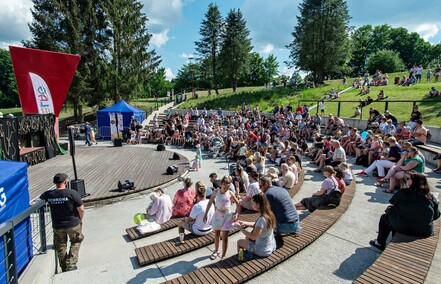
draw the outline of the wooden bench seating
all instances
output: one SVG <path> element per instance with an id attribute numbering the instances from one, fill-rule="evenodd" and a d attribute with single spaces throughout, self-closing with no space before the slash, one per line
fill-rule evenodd
<path id="1" fill-rule="evenodd" d="M 179 244 L 179 237 L 177 237 L 161 242 L 134 249 L 135 251 L 139 265 L 143 266 L 186 253 L 202 247 L 210 245 L 214 242 L 214 232 L 204 236 L 199 236 L 192 234 L 186 234 L 184 244 Z M 240 219 L 245 221 L 254 222 L 258 217 L 257 213 L 252 213 L 250 214 L 241 214 Z M 238 232 L 239 230 L 235 229 L 230 231 L 229 235 L 233 234 Z"/>
<path id="2" fill-rule="evenodd" d="M 431 153 L 436 154 L 441 153 L 441 147 L 438 145 L 428 144 L 424 144 L 426 145 L 421 145 L 415 146 L 418 148 L 422 150 L 427 151 Z"/>
<path id="3" fill-rule="evenodd" d="M 327 208 L 319 209 L 310 214 L 301 221 L 303 232 L 297 236 L 291 235 L 285 236 L 277 240 L 278 242 L 277 250 L 270 256 L 266 258 L 256 258 L 239 263 L 237 254 L 226 259 L 206 266 L 176 278 L 166 281 L 165 283 L 173 284 L 194 283 L 241 283 L 250 279 L 268 270 L 292 256 L 313 242 L 331 227 L 346 210 L 349 206 L 355 193 L 355 180 L 346 189 L 339 207 L 331 209 Z"/>
<path id="4" fill-rule="evenodd" d="M 147 233 L 145 234 L 141 234 L 137 229 L 136 231 L 136 227 L 137 226 L 126 229 L 127 234 L 132 241 L 135 240 L 149 236 L 156 234 L 163 231 L 177 227 L 180 222 L 182 221 L 183 217 L 172 217 L 171 219 L 163 224 L 162 224 L 160 229 L 156 231 Z"/>
<path id="5" fill-rule="evenodd" d="M 373 264 L 361 275 L 353 282 L 358 284 L 379 283 L 423 283 L 429 271 L 435 252 L 439 236 L 440 219 L 434 222 L 434 236 L 427 238 L 420 238 L 396 233 L 391 242 Z"/>
<path id="6" fill-rule="evenodd" d="M 191 234 L 187 234 L 186 237 L 185 243 L 181 245 L 177 245 L 179 241 L 178 237 L 161 242 L 134 249 L 139 263 L 142 266 L 186 253 L 211 244 L 214 242 L 214 232 L 205 236 L 198 236 Z M 245 221 L 253 222 L 257 219 L 258 215 L 251 211 L 246 211 L 238 218 Z M 304 173 L 299 174 L 299 182 L 289 190 L 291 197 L 295 195 L 300 189 L 304 179 Z M 239 230 L 235 229 L 235 230 L 230 231 L 230 235 L 238 232 Z"/>
<path id="7" fill-rule="evenodd" d="M 159 233 L 163 231 L 177 227 L 180 222 L 183 218 L 184 217 L 172 217 L 170 220 L 161 225 L 161 229 L 156 231 L 144 234 L 139 233 L 136 229 L 136 226 L 132 227 L 126 229 L 127 234 L 132 241 Z M 304 175 L 303 173 L 299 173 L 299 180 L 297 184 L 291 189 L 289 191 L 291 197 L 295 195 L 300 189 L 304 179 Z"/>

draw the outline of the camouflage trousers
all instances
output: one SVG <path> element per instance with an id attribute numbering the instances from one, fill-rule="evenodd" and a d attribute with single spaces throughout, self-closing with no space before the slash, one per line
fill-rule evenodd
<path id="1" fill-rule="evenodd" d="M 81 224 L 74 227 L 61 229 L 54 229 L 54 244 L 62 271 L 66 271 L 67 269 L 75 267 L 78 260 L 79 250 L 84 237 L 82 233 L 82 228 Z M 68 253 L 67 251 L 67 246 L 68 236 L 70 241 L 70 248 Z"/>

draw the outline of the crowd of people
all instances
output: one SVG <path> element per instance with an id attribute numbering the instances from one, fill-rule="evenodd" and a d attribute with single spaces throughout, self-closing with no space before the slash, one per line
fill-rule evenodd
<path id="1" fill-rule="evenodd" d="M 358 161 L 365 161 L 367 168 L 358 174 L 363 177 L 377 170 L 377 186 L 384 186 L 389 183 L 383 192 L 392 193 L 401 186 L 409 171 L 424 172 L 424 158 L 415 147 L 425 135 L 421 120 L 422 116 L 417 107 L 412 110 L 411 121 L 416 125 L 406 128 L 389 111 L 382 114 L 372 108 L 367 131 L 359 130 L 344 123 L 343 119 L 330 115 L 323 130 L 320 126 L 321 117 L 317 115 L 311 118 L 307 107 L 300 106 L 295 109 L 289 106 L 275 106 L 272 118 L 261 114 L 257 106 L 253 108 L 247 106 L 232 115 L 224 115 L 222 110 L 210 111 L 191 109 L 184 115 L 170 114 L 165 124 L 170 133 L 177 131 L 184 133 L 183 146 L 194 147 L 202 145 L 205 153 L 218 146 L 220 155 L 226 155 L 237 162 L 230 168 L 230 175 L 218 180 L 215 172 L 210 177 L 211 186 L 207 187 L 199 182 L 195 190 L 184 199 L 176 197 L 188 192 L 191 185 L 184 181 L 184 188 L 178 192 L 173 201 L 173 208 L 180 208 L 184 205 L 204 201 L 203 205 L 194 212 L 187 206 L 186 214 L 178 215 L 186 217 L 179 227 L 179 232 L 189 231 L 198 234 L 214 231 L 215 250 L 210 258 L 214 260 L 218 257 L 224 258 L 228 247 L 228 234 L 235 226 L 240 228 L 245 238 L 238 241 L 237 249 L 251 250 L 255 255 L 268 256 L 275 250 L 275 235 L 285 233 L 295 233 L 299 225 L 297 210 L 307 210 L 311 212 L 323 206 L 338 206 L 347 185 L 353 180 L 348 161 L 349 156 L 353 156 Z M 324 179 L 319 190 L 311 196 L 294 205 L 288 193 L 289 189 L 297 183 L 304 155 L 310 156 L 313 163 L 318 165 L 317 172 L 323 172 Z M 243 210 L 253 210 L 261 214 L 255 223 L 238 220 L 238 214 Z M 189 120 L 197 120 L 190 131 Z M 233 203 L 236 203 L 236 212 L 232 211 Z M 244 227 L 253 227 L 251 232 Z M 307 140 L 313 143 L 308 147 Z"/>

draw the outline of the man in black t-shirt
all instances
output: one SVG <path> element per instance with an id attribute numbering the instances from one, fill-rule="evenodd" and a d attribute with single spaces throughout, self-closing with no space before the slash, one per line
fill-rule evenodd
<path id="1" fill-rule="evenodd" d="M 54 236 L 54 245 L 57 251 L 59 262 L 63 272 L 68 271 L 76 270 L 77 268 L 76 264 L 78 260 L 78 255 L 81 243 L 83 241 L 84 237 L 82 233 L 82 222 L 84 215 L 84 205 L 78 192 L 66 188 L 68 176 L 63 173 L 59 173 L 54 176 L 53 181 L 56 186 L 56 190 L 50 190 L 43 193 L 40 198 L 44 200 L 50 205 Z M 69 237 L 71 246 L 68 254 L 67 250 L 67 237 Z"/>

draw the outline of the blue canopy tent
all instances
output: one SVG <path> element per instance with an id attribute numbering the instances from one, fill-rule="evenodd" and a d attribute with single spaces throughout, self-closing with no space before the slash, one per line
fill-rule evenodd
<path id="1" fill-rule="evenodd" d="M 141 123 L 145 120 L 145 111 L 136 108 L 130 105 L 123 100 L 121 100 L 116 104 L 107 108 L 97 111 L 97 125 L 99 129 L 101 138 L 104 139 L 109 140 L 111 139 L 110 128 L 110 120 L 109 113 L 121 113 L 123 117 L 123 123 L 124 129 L 128 128 L 130 123 L 131 117 L 132 116 Z"/>
<path id="2" fill-rule="evenodd" d="M 32 228 L 30 216 L 21 221 L 17 216 L 24 211 L 29 208 L 30 198 L 28 188 L 27 163 L 22 162 L 0 161 L 0 224 L 7 222 L 13 222 L 14 241 L 16 258 L 17 271 L 20 275 L 33 257 Z M 4 242 L 5 238 L 0 238 L 0 253 L 2 261 L 0 263 L 0 283 L 5 283 L 6 275 L 7 271 L 12 267 L 4 260 L 5 252 L 7 246 Z M 12 254 L 12 251 L 7 252 Z"/>

